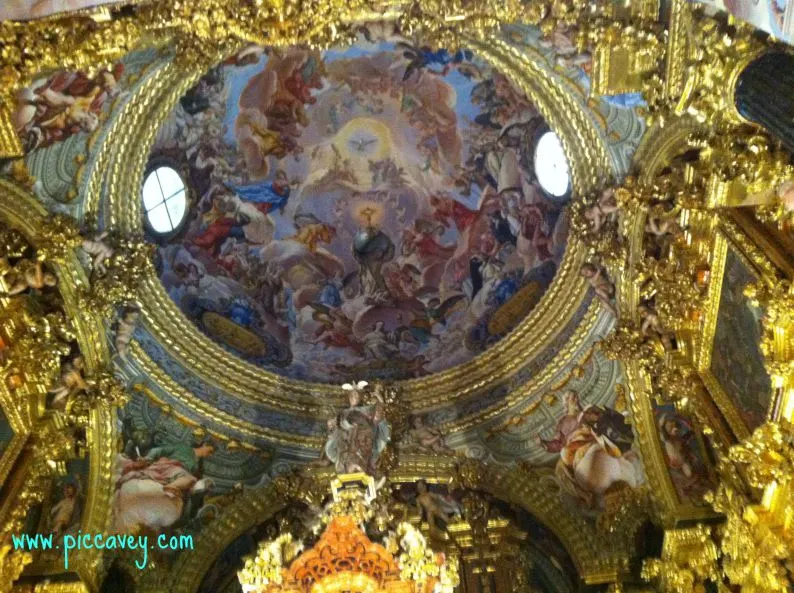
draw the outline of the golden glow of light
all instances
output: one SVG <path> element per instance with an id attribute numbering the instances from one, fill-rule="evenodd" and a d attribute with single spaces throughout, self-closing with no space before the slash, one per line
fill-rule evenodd
<path id="1" fill-rule="evenodd" d="M 364 160 L 367 167 L 370 160 L 375 161 L 387 158 L 391 154 L 392 141 L 391 132 L 385 124 L 375 119 L 362 117 L 353 119 L 343 126 L 332 142 L 340 152 L 343 157 L 353 160 L 357 159 Z M 351 141 L 358 134 L 367 139 L 371 138 L 376 140 L 368 150 L 360 152 L 352 148 Z"/>
<path id="2" fill-rule="evenodd" d="M 315 583 L 311 589 L 311 593 L 379 593 L 383 591 L 379 586 L 377 581 L 368 575 L 361 573 L 350 572 L 346 571 L 333 574 Z"/>
<path id="3" fill-rule="evenodd" d="M 383 222 L 385 211 L 383 205 L 369 200 L 360 200 L 355 202 L 351 206 L 355 219 L 360 225 L 370 227 L 368 226 L 378 227 Z"/>

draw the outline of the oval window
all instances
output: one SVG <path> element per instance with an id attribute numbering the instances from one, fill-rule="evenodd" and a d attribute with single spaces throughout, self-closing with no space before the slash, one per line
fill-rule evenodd
<path id="1" fill-rule="evenodd" d="M 541 136 L 536 145 L 534 159 L 535 172 L 539 183 L 543 190 L 554 197 L 563 197 L 570 189 L 570 178 L 568 162 L 564 152 L 562 144 L 556 133 L 548 131 Z"/>
<path id="2" fill-rule="evenodd" d="M 155 233 L 164 235 L 172 232 L 177 229 L 185 217 L 187 208 L 187 199 L 184 182 L 178 172 L 169 166 L 159 166 L 148 174 L 144 182 L 142 191 L 144 211 L 149 225 Z"/>

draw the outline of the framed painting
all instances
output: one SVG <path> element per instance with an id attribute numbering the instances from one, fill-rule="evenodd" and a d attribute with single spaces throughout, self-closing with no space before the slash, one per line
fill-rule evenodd
<path id="1" fill-rule="evenodd" d="M 37 575 L 46 575 L 73 571 L 76 564 L 78 550 L 69 553 L 68 566 L 65 560 L 62 542 L 65 535 L 75 536 L 81 531 L 85 510 L 90 467 L 90 456 L 67 461 L 65 475 L 54 479 L 49 491 L 40 505 L 36 505 L 29 513 L 26 520 L 25 531 L 31 535 L 38 534 L 46 535 L 53 534 L 53 549 L 39 552 L 34 558 L 34 562 L 26 569 L 26 574 Z"/>
<path id="2" fill-rule="evenodd" d="M 763 310 L 755 307 L 745 295 L 745 288 L 759 281 L 763 276 L 762 270 L 730 235 L 742 232 L 733 227 L 727 230 L 722 227 L 717 235 L 711 263 L 712 275 L 698 365 L 701 376 L 710 394 L 738 439 L 744 438 L 765 421 L 772 401 L 772 385 L 764 364 L 764 358 L 760 348 Z"/>
<path id="3" fill-rule="evenodd" d="M 692 419 L 675 410 L 675 405 L 656 402 L 650 380 L 634 362 L 626 366 L 627 385 L 630 391 L 629 399 L 635 420 L 634 425 L 645 465 L 649 489 L 654 493 L 665 521 L 705 520 L 717 516 L 711 507 L 703 502 L 703 494 L 714 487 L 714 459 Z"/>
<path id="4" fill-rule="evenodd" d="M 675 409 L 674 404 L 661 404 L 653 402 L 653 412 L 657 437 L 671 482 L 680 502 L 695 507 L 708 507 L 702 498 L 717 485 L 713 471 L 714 461 L 701 434 L 690 418 Z"/>
<path id="5" fill-rule="evenodd" d="M 10 472 L 17 458 L 23 447 L 27 434 L 17 410 L 7 401 L 0 395 L 0 486 L 4 483 Z"/>

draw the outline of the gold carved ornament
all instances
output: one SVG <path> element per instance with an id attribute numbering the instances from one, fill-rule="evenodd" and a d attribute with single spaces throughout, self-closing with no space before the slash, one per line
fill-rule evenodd
<path id="1" fill-rule="evenodd" d="M 752 301 L 764 308 L 762 348 L 775 393 L 768 421 L 755 430 L 748 439 L 732 447 L 719 464 L 720 484 L 710 499 L 714 507 L 725 515 L 726 521 L 721 530 L 722 569 L 730 582 L 741 587 L 744 593 L 781 593 L 788 590 L 794 576 L 794 424 L 794 364 L 792 300 L 791 284 L 787 280 L 770 283 L 758 283 L 745 290 Z"/>
<path id="2" fill-rule="evenodd" d="M 387 535 L 383 545 L 372 542 L 361 527 L 375 516 L 374 505 L 377 487 L 372 477 L 364 474 L 343 474 L 335 477 L 331 483 L 332 500 L 323 513 L 322 519 L 326 526 L 318 541 L 310 548 L 302 552 L 304 544 L 293 541 L 292 534 L 283 534 L 274 540 L 260 544 L 255 556 L 247 558 L 242 570 L 238 574 L 244 593 L 371 593 L 452 593 L 459 582 L 456 562 L 448 560 L 443 553 L 433 552 L 421 532 L 407 522 L 403 522 Z"/>
<path id="3" fill-rule="evenodd" d="M 703 525 L 699 525 L 690 528 L 672 529 L 665 532 L 661 558 L 644 560 L 641 575 L 643 579 L 655 582 L 662 593 L 705 593 L 705 582 L 709 581 L 718 586 L 718 591 L 725 591 L 717 563 L 718 549 L 712 538 L 711 528 Z"/>
<path id="4" fill-rule="evenodd" d="M 84 304 L 83 294 L 95 294 L 102 303 L 101 296 L 77 260 L 77 251 L 86 244 L 73 219 L 63 216 L 45 217 L 37 206 L 0 183 L 3 219 L 23 232 L 1 227 L 3 261 L 13 260 L 15 269 L 6 274 L 2 289 L 16 293 L 0 298 L 0 313 L 6 350 L 2 367 L 4 383 L 0 388 L 5 401 L 7 392 L 25 420 L 24 435 L 29 435 L 21 459 L 8 479 L 9 503 L 0 509 L 0 528 L 4 545 L 12 533 L 19 534 L 28 510 L 42 499 L 51 486 L 53 478 L 65 474 L 67 461 L 90 450 L 91 460 L 87 506 L 83 516 L 83 528 L 98 531 L 105 530 L 110 508 L 104 502 L 112 493 L 103 482 L 110 477 L 114 451 L 106 443 L 113 442 L 114 408 L 126 399 L 125 390 L 108 365 L 105 336 L 93 331 L 94 324 L 102 325 L 101 316 L 82 307 L 80 316 L 74 310 Z M 78 556 L 73 569 L 88 583 L 97 584 L 102 570 L 100 555 L 88 552 Z M 0 562 L 0 570 L 11 576 L 28 558 L 24 552 L 5 551 Z M 28 293 L 31 283 L 47 292 L 48 311 L 43 315 Z M 26 287 L 16 269 L 23 263 L 30 268 Z M 48 394 L 61 393 L 62 405 L 55 408 L 48 403 Z M 110 300 L 105 300 L 105 310 L 111 310 Z M 39 268 L 44 276 L 37 277 Z"/>
<path id="5" fill-rule="evenodd" d="M 794 444 L 790 427 L 782 428 L 777 423 L 768 423 L 758 428 L 749 440 L 731 448 L 727 459 L 721 460 L 718 470 L 721 480 L 717 489 L 711 496 L 711 503 L 727 517 L 719 532 L 722 570 L 731 584 L 741 588 L 742 593 L 783 593 L 788 591 L 794 575 L 794 478 Z"/>

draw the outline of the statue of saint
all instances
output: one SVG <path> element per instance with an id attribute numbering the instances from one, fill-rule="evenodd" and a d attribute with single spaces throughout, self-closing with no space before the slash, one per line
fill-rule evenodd
<path id="1" fill-rule="evenodd" d="M 325 454 L 339 473 L 363 472 L 374 475 L 378 457 L 391 439 L 391 429 L 384 416 L 384 403 L 380 389 L 371 390 L 376 400 L 374 405 L 362 405 L 362 393 L 369 383 L 360 380 L 357 384 L 346 384 L 342 387 L 348 392 L 349 407 L 338 414 L 336 422 L 329 422 L 329 432 L 325 447 Z"/>

